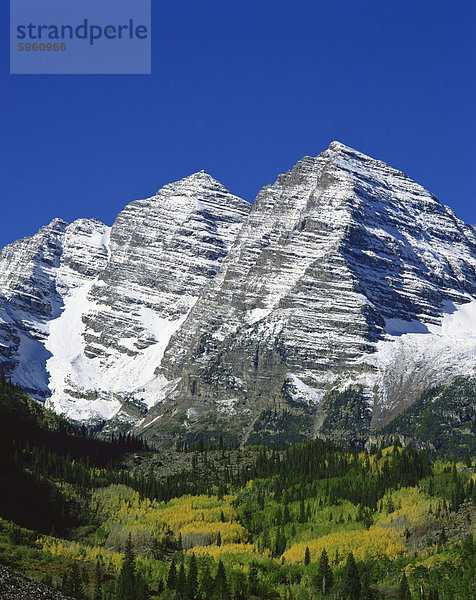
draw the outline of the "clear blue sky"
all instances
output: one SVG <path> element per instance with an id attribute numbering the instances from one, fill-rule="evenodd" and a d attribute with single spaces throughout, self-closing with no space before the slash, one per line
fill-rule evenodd
<path id="1" fill-rule="evenodd" d="M 468 222 L 476 223 L 475 113 L 476 101 L 476 17 L 474 0 L 372 0 L 368 1 L 196 0 L 153 1 L 153 74 L 149 76 L 9 76 L 8 1 L 2 0 L 0 7 L 1 34 L 0 39 L 0 195 L 1 201 L 0 246 L 32 233 L 58 215 L 69 222 L 79 217 L 95 217 L 111 225 L 116 214 L 131 200 L 152 195 L 161 186 L 203 168 L 236 193 L 252 202 L 260 187 L 272 181 L 304 155 L 318 155 L 334 138 L 399 168 L 424 185 Z"/>

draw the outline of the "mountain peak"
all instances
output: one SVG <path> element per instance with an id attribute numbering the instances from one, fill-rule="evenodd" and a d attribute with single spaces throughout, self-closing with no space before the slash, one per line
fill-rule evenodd
<path id="1" fill-rule="evenodd" d="M 56 217 L 51 220 L 45 227 L 48 229 L 64 229 L 68 226 L 67 222 L 60 218 Z"/>
<path id="2" fill-rule="evenodd" d="M 221 188 L 227 192 L 229 191 L 222 183 L 217 180 L 212 176 L 202 169 L 170 184 L 166 184 L 163 189 L 168 189 L 171 187 L 177 188 L 183 187 L 187 187 L 191 185 L 195 187 L 197 186 L 204 187 L 217 187 Z"/>
<path id="3" fill-rule="evenodd" d="M 335 140 L 330 143 L 328 149 L 329 150 L 335 151 L 352 152 L 352 153 L 357 152 L 354 148 L 348 146 L 339 141 Z"/>
<path id="4" fill-rule="evenodd" d="M 330 144 L 326 152 L 335 155 L 344 155 L 348 158 L 357 159 L 361 161 L 369 162 L 377 164 L 386 164 L 381 161 L 373 158 L 373 157 L 362 152 L 354 148 L 344 144 L 338 141 L 334 141 L 330 143 Z M 387 165 L 387 167 L 392 168 Z"/>

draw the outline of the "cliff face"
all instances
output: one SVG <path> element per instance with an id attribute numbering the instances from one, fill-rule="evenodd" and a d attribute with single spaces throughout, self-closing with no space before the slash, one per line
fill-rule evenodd
<path id="1" fill-rule="evenodd" d="M 316 433 L 361 443 L 372 429 L 379 429 L 413 403 L 426 388 L 448 382 L 458 374 L 473 374 L 476 354 L 476 232 L 426 190 L 399 171 L 335 141 L 317 158 L 304 157 L 294 168 L 260 191 L 252 208 L 202 171 L 161 189 L 155 197 L 130 203 L 118 216 L 111 229 L 96 221 L 81 220 L 69 225 L 58 219 L 32 237 L 6 247 L 0 254 L 0 358 L 5 373 L 72 418 L 134 430 L 163 442 L 176 436 L 227 435 L 249 442 L 270 439 L 291 441 Z"/>

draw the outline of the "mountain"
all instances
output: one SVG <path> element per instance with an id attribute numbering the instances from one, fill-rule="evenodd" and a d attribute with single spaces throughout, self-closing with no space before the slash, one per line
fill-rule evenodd
<path id="1" fill-rule="evenodd" d="M 449 384 L 455 376 L 472 376 L 476 357 L 476 229 L 464 223 L 425 189 L 398 170 L 335 141 L 316 158 L 305 157 L 273 184 L 263 187 L 252 207 L 202 171 L 161 189 L 155 197 L 130 203 L 118 216 L 111 229 L 94 220 L 81 220 L 69 225 L 57 219 L 34 236 L 8 246 L 0 253 L 0 292 L 3 306 L 0 313 L 0 355 L 3 371 L 56 411 L 99 427 L 131 429 L 164 444 L 177 438 L 226 437 L 248 443 L 264 441 L 286 442 L 319 435 L 361 444 L 415 403 L 428 388 Z"/>
<path id="2" fill-rule="evenodd" d="M 157 435 L 166 435 L 171 425 L 168 414 L 183 415 L 183 432 L 213 428 L 221 415 L 220 428 L 251 442 L 267 439 L 289 439 L 324 432 L 338 437 L 365 438 L 370 428 L 382 427 L 414 401 L 428 386 L 448 382 L 453 376 L 474 371 L 476 333 L 476 240 L 474 228 L 466 225 L 430 193 L 401 172 L 334 141 L 318 158 L 306 157 L 273 184 L 262 189 L 220 271 L 171 340 L 159 370 L 169 381 L 178 381 L 174 398 L 154 407 L 143 425 L 165 430 Z"/>
<path id="3" fill-rule="evenodd" d="M 178 182 L 165 186 L 152 198 L 132 202 L 119 214 L 111 229 L 94 220 L 80 220 L 68 225 L 60 220 L 55 220 L 32 237 L 21 240 L 3 249 L 0 255 L 0 288 L 3 309 L 0 314 L 2 371 L 39 399 L 45 399 L 49 407 L 74 419 L 102 423 L 124 408 L 131 420 L 155 402 L 157 383 L 154 372 L 173 331 L 179 327 L 209 280 L 215 276 L 251 207 L 247 202 L 230 194 L 226 188 L 204 172 L 199 172 Z"/>

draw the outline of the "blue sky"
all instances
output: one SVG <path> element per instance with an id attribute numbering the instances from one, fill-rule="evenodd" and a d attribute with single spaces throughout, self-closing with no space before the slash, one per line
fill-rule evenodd
<path id="1" fill-rule="evenodd" d="M 148 76 L 9 76 L 8 2 L 1 1 L 0 72 L 0 195 L 3 213 L 0 222 L 0 246 L 32 233 L 58 215 L 69 222 L 79 217 L 95 217 L 110 225 L 119 211 L 131 200 L 152 195 L 161 186 L 203 168 L 234 192 L 252 202 L 258 190 L 305 155 L 317 155 L 336 139 L 399 168 L 431 190 L 465 220 L 476 224 L 475 114 L 476 98 L 475 1 L 410 0 L 325 1 L 238 0 L 153 1 L 153 74 Z"/>

